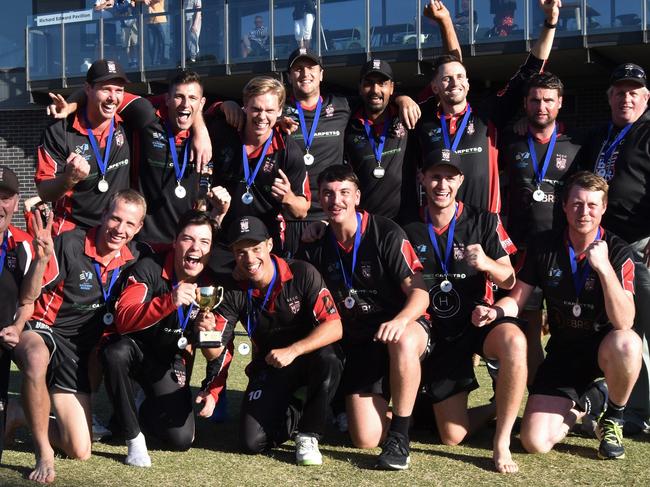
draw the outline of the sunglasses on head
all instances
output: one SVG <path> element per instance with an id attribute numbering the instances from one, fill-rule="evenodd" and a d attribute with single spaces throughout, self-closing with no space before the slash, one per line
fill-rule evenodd
<path id="1" fill-rule="evenodd" d="M 646 74 L 644 70 L 638 67 L 634 66 L 624 66 L 614 71 L 612 75 L 612 80 L 616 80 L 626 78 L 636 78 L 645 80 Z"/>

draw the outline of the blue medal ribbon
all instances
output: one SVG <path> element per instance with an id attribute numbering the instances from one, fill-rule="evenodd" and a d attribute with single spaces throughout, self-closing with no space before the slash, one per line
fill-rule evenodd
<path id="1" fill-rule="evenodd" d="M 193 301 L 189 306 L 186 315 L 183 311 L 183 305 L 177 307 L 177 314 L 180 326 L 181 332 L 181 336 L 185 330 L 189 320 L 190 316 L 195 305 Z M 172 284 L 173 288 L 175 288 L 179 285 L 174 277 Z"/>
<path id="2" fill-rule="evenodd" d="M 4 235 L 3 236 L 3 241 L 2 245 L 0 249 L 0 275 L 2 274 L 4 266 L 5 260 L 8 250 L 8 231 L 5 231 Z"/>
<path id="3" fill-rule="evenodd" d="M 356 214 L 357 220 L 357 229 L 356 229 L 353 247 L 352 262 L 351 270 L 349 276 L 347 273 L 340 254 L 338 242 L 337 242 L 333 232 L 332 233 L 335 248 L 338 256 L 345 285 L 349 291 L 353 289 L 353 277 L 356 264 L 358 251 L 360 244 L 362 230 L 361 225 L 362 220 L 361 213 L 357 212 Z"/>
<path id="4" fill-rule="evenodd" d="M 432 224 L 428 210 L 426 212 L 426 222 L 429 235 L 435 253 L 439 261 L 446 278 L 449 273 L 449 266 L 452 249 L 458 210 L 458 204 L 456 204 L 454 215 L 449 225 L 448 230 L 447 244 L 445 250 L 445 257 L 443 261 L 434 228 Z"/>
<path id="5" fill-rule="evenodd" d="M 555 126 L 545 155 L 542 167 L 540 169 L 535 149 L 533 137 L 529 131 L 528 136 L 528 145 L 530 154 L 533 164 L 536 180 L 536 184 L 539 188 L 545 176 L 555 147 L 557 136 L 557 126 Z"/>
<path id="6" fill-rule="evenodd" d="M 619 133 L 615 140 L 605 149 L 603 146 L 604 152 L 602 150 L 598 161 L 598 165 L 603 165 L 603 169 L 611 157 L 611 156 L 615 150 L 632 126 L 632 123 L 625 126 Z M 613 125 L 611 122 L 609 124 L 607 137 L 605 145 L 609 141 L 613 129 Z"/>
<path id="7" fill-rule="evenodd" d="M 248 191 L 253 184 L 254 181 L 265 158 L 270 145 L 273 138 L 273 133 L 272 131 L 264 146 L 260 157 L 254 170 L 251 175 L 249 164 L 248 156 L 245 143 L 242 146 L 242 156 L 243 162 L 244 176 Z"/>
<path id="8" fill-rule="evenodd" d="M 379 139 L 379 144 L 376 143 L 374 135 L 372 132 L 372 129 L 368 119 L 364 119 L 364 128 L 366 133 L 377 162 L 380 167 L 382 157 L 389 126 L 391 125 L 392 120 L 389 118 L 384 121 L 384 126 L 382 134 Z"/>
<path id="9" fill-rule="evenodd" d="M 254 309 L 253 296 L 254 287 L 250 286 L 247 291 L 248 302 L 247 325 L 247 332 L 249 337 L 252 337 L 259 322 L 259 318 L 258 313 L 264 310 L 272 293 L 277 276 L 277 266 L 273 260 L 273 275 L 261 306 L 258 311 Z"/>
<path id="10" fill-rule="evenodd" d="M 188 151 L 190 143 L 190 138 L 186 140 L 183 156 L 183 161 L 182 168 L 179 164 L 177 150 L 175 141 L 175 137 L 171 128 L 168 123 L 166 124 L 170 151 L 174 167 L 176 179 L 178 184 L 180 184 L 180 182 L 183 178 L 187 165 L 188 159 Z"/>
<path id="11" fill-rule="evenodd" d="M 114 269 L 107 290 L 102 283 L 101 273 L 101 269 L 99 263 L 94 262 L 94 266 L 96 273 L 102 292 L 105 304 L 108 305 L 112 290 L 117 279 L 120 273 L 120 267 Z"/>
<path id="12" fill-rule="evenodd" d="M 471 114 L 471 108 L 469 104 L 467 104 L 467 108 L 464 116 L 454 138 L 453 145 L 451 144 L 448 130 L 445 117 L 444 112 L 441 112 L 443 117 L 439 117 L 444 143 L 446 149 L 450 149 L 455 152 L 465 131 L 469 118 Z"/>
<path id="13" fill-rule="evenodd" d="M 569 257 L 573 280 L 576 293 L 576 299 L 578 299 L 585 285 L 588 276 L 591 270 L 588 259 L 584 264 L 581 270 L 579 272 L 578 268 L 576 256 L 573 246 L 569 239 L 568 244 Z M 601 236 L 601 231 L 599 226 L 595 241 L 600 240 Z"/>
<path id="14" fill-rule="evenodd" d="M 320 116 L 322 105 L 322 101 L 321 97 L 319 97 L 314 114 L 314 117 L 309 133 L 307 131 L 305 118 L 303 109 L 299 101 L 296 102 L 296 108 L 298 112 L 298 116 L 304 140 L 305 146 L 306 151 L 309 152 L 315 136 L 316 131 Z"/>
<path id="15" fill-rule="evenodd" d="M 114 118 L 111 118 L 109 132 L 106 144 L 103 159 L 98 146 L 98 143 L 90 127 L 90 123 L 87 117 L 87 112 L 84 112 L 84 116 L 86 128 L 86 132 L 92 147 L 100 173 L 104 179 L 108 164 L 114 131 Z"/>

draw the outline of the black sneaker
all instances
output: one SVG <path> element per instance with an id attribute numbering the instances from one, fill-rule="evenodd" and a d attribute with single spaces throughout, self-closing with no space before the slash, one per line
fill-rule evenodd
<path id="1" fill-rule="evenodd" d="M 382 445 L 382 451 L 378 457 L 375 468 L 387 470 L 404 470 L 408 468 L 410 463 L 409 448 L 409 441 L 403 434 L 393 431 L 389 431 L 387 436 Z"/>
<path id="2" fill-rule="evenodd" d="M 607 409 L 608 393 L 608 388 L 604 378 L 601 378 L 594 381 L 587 389 L 581 399 L 585 412 L 581 424 L 580 429 L 586 436 L 596 437 L 597 421 Z"/>
<path id="3" fill-rule="evenodd" d="M 625 450 L 622 443 L 623 437 L 623 432 L 624 420 L 610 417 L 601 416 L 597 426 L 596 433 L 600 441 L 598 452 L 599 459 L 625 459 Z"/>

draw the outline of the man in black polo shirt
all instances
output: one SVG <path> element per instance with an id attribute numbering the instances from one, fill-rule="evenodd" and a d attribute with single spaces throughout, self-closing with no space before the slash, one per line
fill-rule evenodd
<path id="1" fill-rule="evenodd" d="M 530 390 L 521 428 L 521 440 L 525 449 L 532 453 L 548 452 L 565 437 L 569 430 L 584 413 L 586 404 L 581 399 L 589 384 L 596 378 L 604 375 L 610 392 L 607 407 L 598 422 L 597 431 L 600 441 L 598 456 L 604 459 L 624 458 L 625 452 L 622 442 L 625 406 L 641 366 L 641 340 L 632 328 L 634 320 L 634 264 L 631 251 L 623 241 L 600 225 L 608 200 L 608 185 L 602 178 L 587 172 L 578 172 L 567 181 L 563 198 L 563 208 L 566 215 L 567 229 L 546 232 L 533 241 L 527 251 L 523 267 L 518 274 L 517 283 L 509 295 L 496 302 L 492 307 L 478 306 L 473 313 L 473 322 L 480 327 L 499 318 L 516 316 L 536 285 L 541 287 L 547 304 L 551 337 L 546 347 L 547 355 L 537 372 Z"/>
<path id="2" fill-rule="evenodd" d="M 54 233 L 58 234 L 78 226 L 86 230 L 99 224 L 102 213 L 113 193 L 129 187 L 130 155 L 126 135 L 117 111 L 124 97 L 124 86 L 128 80 L 121 66 L 115 61 L 102 59 L 94 62 L 87 72 L 85 86 L 86 103 L 79 111 L 50 125 L 45 131 L 38 149 L 38 161 L 35 180 L 39 195 L 43 201 L 53 202 L 54 208 Z"/>
<path id="3" fill-rule="evenodd" d="M 546 16 L 539 38 L 533 47 L 526 61 L 508 83 L 506 87 L 498 96 L 487 101 L 486 105 L 478 110 L 467 103 L 469 84 L 465 68 L 458 58 L 447 55 L 435 59 L 431 87 L 433 96 L 421 104 L 422 117 L 419 121 L 412 139 L 409 143 L 409 156 L 420 162 L 433 150 L 444 147 L 461 155 L 461 169 L 466 179 L 457 198 L 466 204 L 493 212 L 499 212 L 501 207 L 498 172 L 497 130 L 502 128 L 520 107 L 522 83 L 533 74 L 541 72 L 551 50 L 556 24 L 559 17 L 559 0 L 539 0 Z M 447 23 L 442 28 L 449 28 Z"/>
<path id="4" fill-rule="evenodd" d="M 524 135 L 506 132 L 499 152 L 500 166 L 506 170 L 508 182 L 505 209 L 507 230 L 521 257 L 525 251 L 528 241 L 541 232 L 563 227 L 566 221 L 562 209 L 562 193 L 565 182 L 575 170 L 574 160 L 580 148 L 579 142 L 571 135 L 564 133 L 562 124 L 555 122 L 563 102 L 563 84 L 557 76 L 548 72 L 533 75 L 526 83 L 524 103 L 528 132 Z M 519 316 L 527 322 L 526 332 L 529 339 L 528 362 L 529 380 L 533 379 L 537 367 L 543 359 L 543 352 L 539 338 L 542 328 L 543 319 L 541 290 L 536 289 Z"/>
<path id="5" fill-rule="evenodd" d="M 367 62 L 361 69 L 359 87 L 359 93 L 363 105 L 352 116 L 345 131 L 345 157 L 359 179 L 362 198 L 360 207 L 372 214 L 383 216 L 396 221 L 405 221 L 408 211 L 402 203 L 407 200 L 405 193 L 414 189 L 412 184 L 402 184 L 415 171 L 407 172 L 404 166 L 404 159 L 408 137 L 406 129 L 398 116 L 398 108 L 392 100 L 394 87 L 392 67 L 386 62 L 376 58 Z"/>
<path id="6" fill-rule="evenodd" d="M 191 393 L 189 385 L 192 357 L 188 344 L 190 332 L 211 318 L 201 313 L 196 305 L 197 287 L 214 285 L 215 279 L 206 266 L 210 253 L 213 229 L 208 216 L 202 212 L 191 210 L 183 215 L 179 221 L 173 246 L 160 253 L 141 260 L 130 271 L 127 284 L 120 295 L 116 305 L 116 334 L 112 335 L 102 347 L 101 356 L 105 371 L 106 385 L 117 418 L 124 430 L 128 450 L 125 463 L 132 466 L 151 467 L 151 462 L 143 432 L 158 437 L 170 448 L 183 451 L 189 449 L 194 439 L 194 422 Z M 134 381 L 141 385 L 146 398 L 140 407 L 136 408 Z M 209 356 L 208 349 L 202 349 Z"/>
<path id="7" fill-rule="evenodd" d="M 523 332 L 514 324 L 496 324 L 479 328 L 471 325 L 472 311 L 477 304 L 490 304 L 493 300 L 490 280 L 502 288 L 512 288 L 515 280 L 508 254 L 515 250 L 497 215 L 473 207 L 456 200 L 456 196 L 464 180 L 459 156 L 446 148 L 432 152 L 424 161 L 420 180 L 427 197 L 424 221 L 406 225 L 405 230 L 424 267 L 423 275 L 429 291 L 430 301 L 429 311 L 437 344 L 423 364 L 423 383 L 434 404 L 433 410 L 441 439 L 444 444 L 455 445 L 496 415 L 496 429 L 493 442 L 493 460 L 498 473 L 513 473 L 519 470 L 510 453 L 510 435 L 524 393 L 526 378 L 526 341 Z M 499 363 L 500 369 L 496 387 L 496 402 L 468 410 L 468 394 L 478 387 L 473 368 L 472 357 L 475 353 Z"/>
<path id="8" fill-rule="evenodd" d="M 150 252 L 148 246 L 130 241 L 141 227 L 146 211 L 146 203 L 139 193 L 128 189 L 117 192 L 111 196 L 99 226 L 86 231 L 80 228 L 68 231 L 55 238 L 53 256 L 49 261 L 43 279 L 43 291 L 36 303 L 31 321 L 27 323 L 14 350 L 14 358 L 23 375 L 22 393 L 24 417 L 15 419 L 16 426 L 27 421 L 31 429 L 36 449 L 36 467 L 29 477 L 40 482 L 51 482 L 54 478 L 54 445 L 71 458 L 88 460 L 91 453 L 91 404 L 90 397 L 91 387 L 88 364 L 90 356 L 106 326 L 112 324 L 114 317 L 114 295 L 126 268 L 133 264 L 141 254 Z M 51 404 L 56 412 L 56 419 L 50 423 L 49 417 Z"/>
<path id="9" fill-rule="evenodd" d="M 632 249 L 636 265 L 635 299 L 636 311 L 635 329 L 641 335 L 644 342 L 643 367 L 627 408 L 626 429 L 631 433 L 650 430 L 650 358 L 647 344 L 650 331 L 650 222 L 650 201 L 647 190 L 650 172 L 650 114 L 647 109 L 650 98 L 645 71 L 638 65 L 627 63 L 619 66 L 612 73 L 607 93 L 611 114 L 611 121 L 605 126 L 599 127 L 590 134 L 579 156 L 581 168 L 592 171 L 606 179 L 610 186 L 609 208 L 604 218 L 605 226 L 628 243 Z"/>
<path id="10" fill-rule="evenodd" d="M 320 240 L 307 246 L 298 254 L 322 270 L 325 281 L 331 289 L 343 320 L 343 344 L 346 360 L 340 391 L 345 395 L 349 430 L 354 445 L 361 448 L 374 448 L 384 440 L 376 466 L 388 469 L 407 469 L 410 461 L 408 432 L 411 414 L 420 382 L 420 359 L 427 351 L 429 324 L 424 315 L 429 299 L 420 271 L 422 267 L 404 233 L 397 224 L 388 219 L 357 210 L 361 197 L 358 179 L 350 167 L 337 165 L 328 168 L 319 175 L 319 198 L 330 223 L 325 234 Z M 389 397 L 393 405 L 390 426 L 387 415 Z"/>
<path id="11" fill-rule="evenodd" d="M 240 438 L 244 452 L 259 453 L 281 444 L 295 434 L 296 460 L 299 465 L 321 465 L 322 459 L 317 443 L 324 434 L 329 405 L 338 385 L 342 369 L 341 353 L 337 341 L 342 337 L 342 325 L 334 301 L 319 272 L 310 264 L 302 261 L 284 260 L 272 254 L 273 242 L 263 222 L 256 217 L 241 217 L 232 223 L 228 231 L 228 239 L 236 264 L 231 280 L 225 283 L 224 299 L 215 312 L 217 323 L 230 332 L 239 320 L 253 342 L 252 362 L 246 368 L 249 381 L 242 403 L 240 422 Z M 214 399 L 206 393 L 203 415 L 210 415 L 214 406 Z"/>

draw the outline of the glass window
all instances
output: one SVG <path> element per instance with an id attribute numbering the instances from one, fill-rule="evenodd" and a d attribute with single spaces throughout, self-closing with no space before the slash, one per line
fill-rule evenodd
<path id="1" fill-rule="evenodd" d="M 32 7 L 31 2 L 25 1 L 20 2 L 13 2 L 12 6 L 3 10 L 0 32 L 0 68 L 13 68 L 25 66 L 25 31 L 26 19 L 32 12 Z"/>
<path id="2" fill-rule="evenodd" d="M 282 60 L 286 60 L 291 52 L 297 48 L 299 42 L 304 38 L 303 29 L 296 31 L 296 22 L 303 22 L 299 19 L 294 20 L 294 11 L 298 16 L 297 3 L 295 0 L 276 0 L 274 3 L 274 47 L 275 59 Z M 318 31 L 316 19 L 315 18 L 310 33 L 309 45 L 312 50 L 317 51 L 317 37 L 316 32 Z"/>
<path id="3" fill-rule="evenodd" d="M 418 0 L 386 0 L 382 2 L 370 2 L 370 47 L 372 51 L 379 51 L 387 49 L 413 49 L 417 44 L 416 26 L 418 17 Z M 426 35 L 422 35 L 421 42 L 425 43 Z"/>
<path id="4" fill-rule="evenodd" d="M 229 46 L 231 62 L 260 61 L 270 58 L 270 35 L 269 2 L 260 0 L 244 0 L 235 2 L 229 2 Z"/>
<path id="5" fill-rule="evenodd" d="M 627 0 L 623 1 L 603 0 L 587 0 L 587 32 L 595 34 L 599 33 L 629 31 L 642 29 L 643 5 L 643 0 Z"/>
<path id="6" fill-rule="evenodd" d="M 349 0 L 345 1 L 331 0 L 321 0 L 321 21 L 323 37 L 321 51 L 322 55 L 328 55 L 343 54 L 351 52 L 363 52 L 366 46 L 365 11 L 365 0 Z"/>
<path id="7" fill-rule="evenodd" d="M 224 0 L 200 0 L 201 9 L 186 10 L 185 15 L 186 37 L 186 62 L 189 67 L 193 64 L 193 56 L 196 64 L 221 64 L 225 63 L 224 40 Z M 197 4 L 197 0 L 187 0 L 184 7 L 187 9 Z M 196 17 L 197 12 L 201 17 Z"/>
<path id="8" fill-rule="evenodd" d="M 476 43 L 497 42 L 502 42 L 510 40 L 520 40 L 524 38 L 525 15 L 525 0 L 474 0 L 473 4 L 475 12 L 474 19 L 474 37 Z"/>

